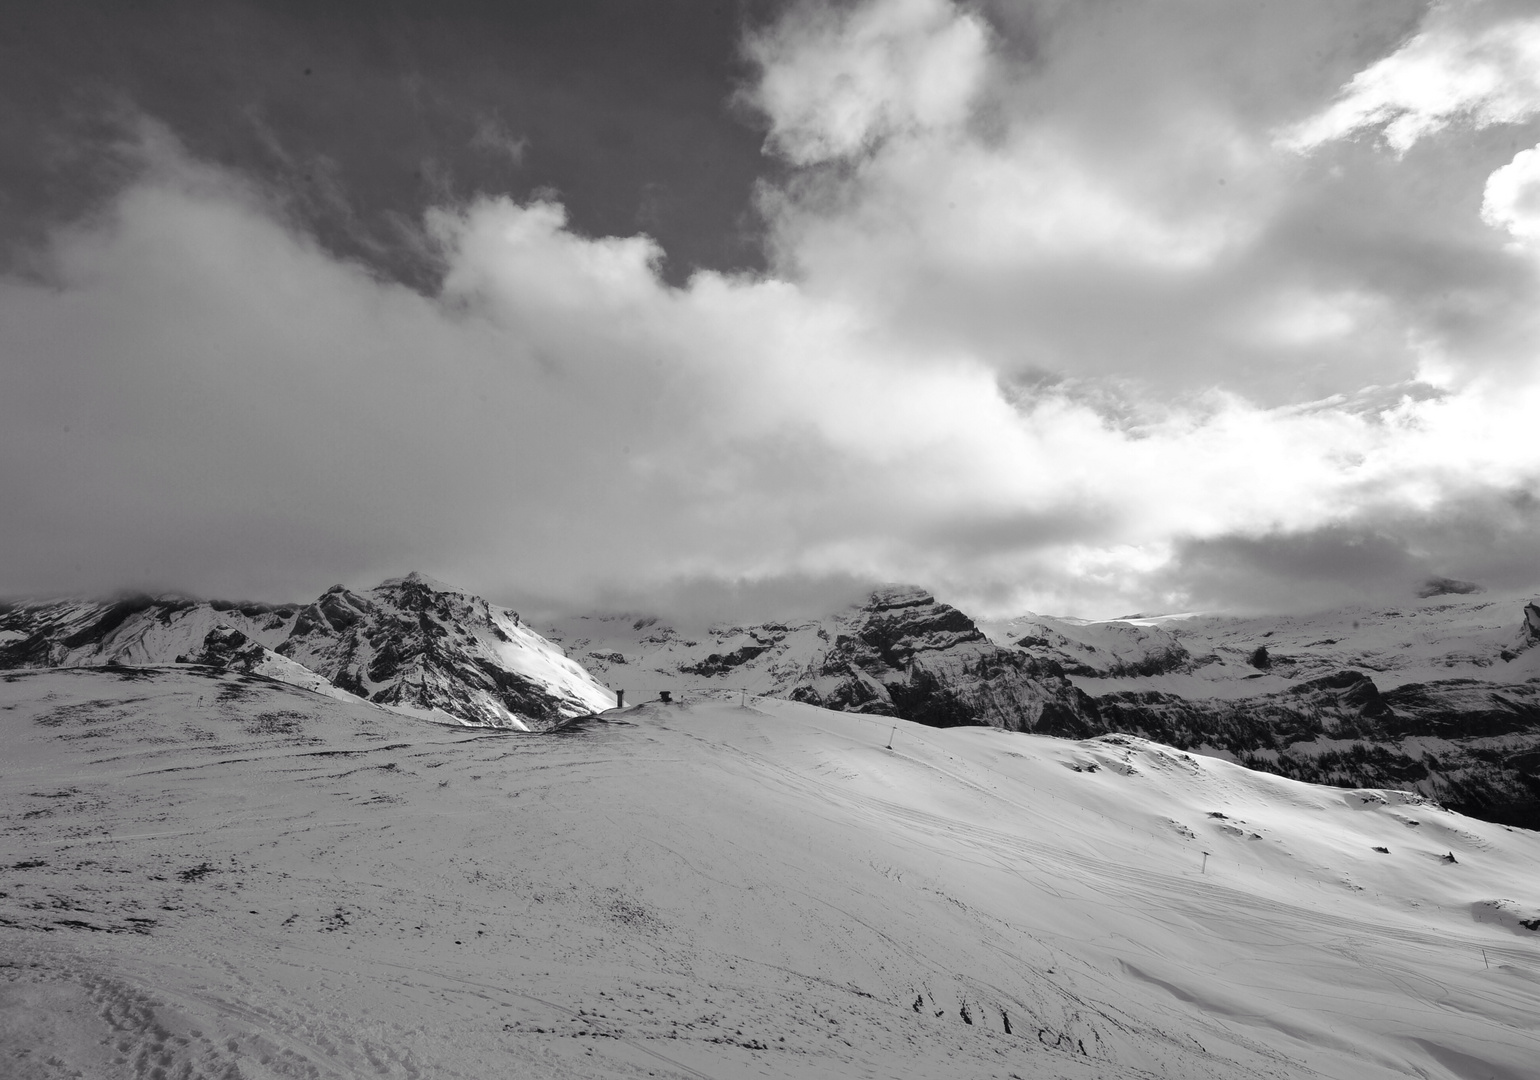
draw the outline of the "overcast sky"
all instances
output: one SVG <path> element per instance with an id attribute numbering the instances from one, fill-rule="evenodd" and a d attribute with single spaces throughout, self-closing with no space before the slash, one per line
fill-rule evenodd
<path id="1" fill-rule="evenodd" d="M 842 3 L 574 0 L 533 3 L 56 3 L 13 12 L 0 52 L 0 596 L 148 588 L 278 600 L 419 569 L 507 603 L 686 607 L 736 614 L 819 604 L 870 581 L 915 581 L 979 614 L 1276 609 L 1401 602 L 1434 574 L 1508 590 L 1540 584 L 1540 19 L 1533 1 L 1175 0 L 1168 3 L 888 0 Z"/>

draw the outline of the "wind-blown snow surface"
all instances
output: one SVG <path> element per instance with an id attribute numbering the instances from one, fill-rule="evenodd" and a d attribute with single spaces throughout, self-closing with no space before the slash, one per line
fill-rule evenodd
<path id="1" fill-rule="evenodd" d="M 1533 1077 L 1540 1057 L 1540 836 L 1462 817 L 1398 794 L 1313 787 L 1119 736 L 1078 743 L 976 727 L 939 730 L 777 700 L 641 706 L 549 734 L 472 734 L 306 693 L 265 679 L 215 671 L 78 669 L 6 673 L 0 685 L 0 795 L 7 868 L 0 872 L 0 1060 L 13 1078 L 96 1077 L 986 1077 Z"/>

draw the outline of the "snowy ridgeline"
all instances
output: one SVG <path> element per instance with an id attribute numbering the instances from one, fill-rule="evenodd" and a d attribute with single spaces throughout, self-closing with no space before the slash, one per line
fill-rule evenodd
<path id="1" fill-rule="evenodd" d="M 1466 818 L 1397 792 L 1318 788 L 1120 735 L 1074 742 L 976 727 L 941 729 L 784 701 L 700 693 L 690 705 L 632 707 L 550 733 L 495 740 L 237 672 L 191 668 L 15 670 L 0 677 L 0 810 L 9 824 L 0 887 L 0 944 L 7 958 L 0 1059 L 16 1078 L 152 1076 L 283 1077 L 1038 1077 L 1199 1080 L 1262 1078 L 1532 1077 L 1540 1051 L 1540 835 Z"/>
<path id="2" fill-rule="evenodd" d="M 1290 777 L 1348 787 L 1403 787 L 1489 820 L 1540 828 L 1540 609 L 1522 596 L 1431 596 L 1392 610 L 1351 609 L 1314 615 L 1243 619 L 1202 615 L 1142 616 L 1097 623 L 1035 615 L 983 624 L 916 587 L 876 589 L 866 601 L 814 619 L 686 630 L 646 615 L 588 615 L 563 620 L 540 635 L 509 610 L 415 574 L 359 594 L 336 587 L 310 605 L 272 606 L 143 597 L 114 604 L 26 604 L 0 609 L 0 666 L 193 663 L 264 675 L 337 697 L 356 698 L 442 722 L 540 731 L 612 706 L 619 691 L 635 701 L 730 688 L 850 712 L 907 719 L 938 727 L 977 725 L 1080 739 L 1119 731 Z"/>
<path id="3" fill-rule="evenodd" d="M 357 698 L 440 722 L 521 729 L 548 727 L 614 704 L 614 696 L 554 645 L 522 623 L 516 613 L 416 573 L 359 594 L 337 585 L 309 605 L 278 606 L 142 596 L 109 603 L 74 601 L 22 604 L 0 609 L 0 668 L 51 666 L 201 664 L 263 675 L 336 697 Z"/>

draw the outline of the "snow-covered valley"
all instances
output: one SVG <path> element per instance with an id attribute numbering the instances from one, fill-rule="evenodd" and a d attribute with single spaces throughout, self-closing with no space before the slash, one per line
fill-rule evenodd
<path id="1" fill-rule="evenodd" d="M 1466 818 L 1404 795 L 1311 786 L 1119 735 L 1079 742 L 975 727 L 944 729 L 738 694 L 693 692 L 687 704 L 646 703 L 537 735 L 453 729 L 231 670 L 154 668 L 12 670 L 0 682 L 5 869 L 0 870 L 0 1060 L 17 1080 L 71 1077 L 1100 1077 L 1533 1077 L 1540 1054 L 1540 835 Z"/>

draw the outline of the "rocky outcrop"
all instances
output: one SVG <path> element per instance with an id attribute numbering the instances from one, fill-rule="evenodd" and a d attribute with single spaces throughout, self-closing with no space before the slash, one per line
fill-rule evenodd
<path id="1" fill-rule="evenodd" d="M 221 623 L 206 634 L 199 651 L 176 655 L 175 663 L 192 664 L 272 679 L 333 698 L 356 701 L 357 696 L 345 691 L 322 676 L 272 651 L 240 630 Z"/>
<path id="2" fill-rule="evenodd" d="M 613 695 L 543 638 L 523 625 L 516 614 L 417 574 L 385 582 L 364 595 L 336 586 L 297 614 L 292 630 L 275 651 L 327 677 L 336 685 L 375 703 L 447 714 L 473 724 L 524 729 L 552 727 L 565 719 L 612 706 Z"/>
<path id="3" fill-rule="evenodd" d="M 1127 691 L 1102 695 L 1095 700 L 1107 729 L 1132 733 L 1182 749 L 1221 752 L 1251 767 L 1307 781 L 1351 787 L 1409 788 L 1474 817 L 1540 829 L 1540 684 L 1501 686 L 1466 678 L 1405 685 L 1383 692 L 1363 672 L 1345 671 L 1275 692 L 1237 699 L 1186 699 L 1170 693 Z"/>
<path id="4" fill-rule="evenodd" d="M 222 669 L 250 672 L 276 654 L 237 629 L 221 624 L 210 631 L 205 637 L 200 652 L 176 656 L 176 662 L 218 667 Z"/>
<path id="5" fill-rule="evenodd" d="M 938 727 L 985 725 L 1011 730 L 1078 737 L 1097 731 L 1096 708 L 1089 697 L 1074 687 L 1056 664 L 1036 660 L 1020 650 L 993 644 L 968 616 L 921 589 L 897 585 L 873 592 L 867 602 L 820 624 L 819 646 L 803 667 L 784 680 L 778 690 L 787 697 L 826 708 L 898 717 Z"/>

